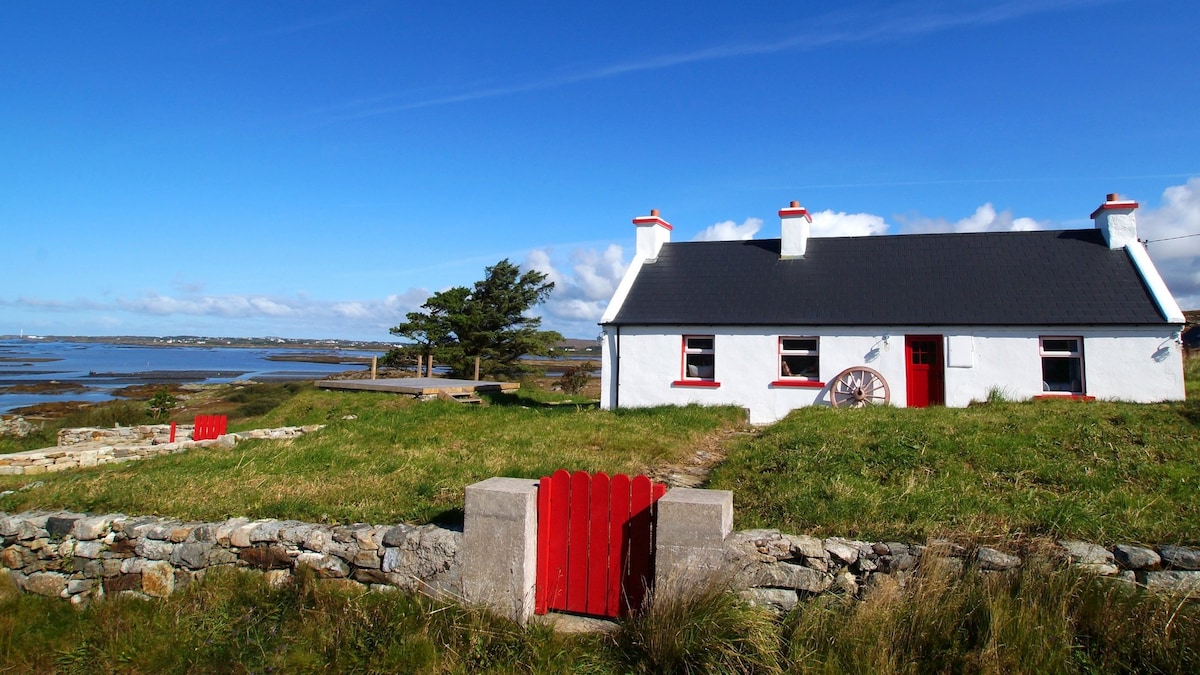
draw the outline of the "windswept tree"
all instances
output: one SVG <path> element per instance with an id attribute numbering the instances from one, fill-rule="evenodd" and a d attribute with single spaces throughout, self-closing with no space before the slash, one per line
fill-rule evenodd
<path id="1" fill-rule="evenodd" d="M 398 364 L 405 358 L 433 356 L 438 362 L 449 366 L 454 377 L 473 377 L 475 358 L 480 357 L 480 377 L 517 374 L 529 370 L 518 361 L 522 355 L 547 355 L 563 338 L 558 332 L 540 330 L 541 319 L 527 314 L 536 305 L 545 301 L 554 287 L 553 282 L 546 282 L 546 275 L 535 271 L 523 272 L 506 259 L 485 269 L 485 278 L 474 283 L 473 288 L 457 287 L 436 293 L 422 305 L 422 311 L 407 313 L 406 321 L 389 330 L 392 334 L 411 340 L 410 344 L 390 350 L 384 363 Z"/>

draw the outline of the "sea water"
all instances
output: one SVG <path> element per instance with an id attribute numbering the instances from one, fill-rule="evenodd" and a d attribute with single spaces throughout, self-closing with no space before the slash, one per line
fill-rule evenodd
<path id="1" fill-rule="evenodd" d="M 148 382 L 190 382 L 221 383 L 244 379 L 269 380 L 318 379 L 333 373 L 365 368 L 358 364 L 330 364 L 295 361 L 269 361 L 267 357 L 306 354 L 319 354 L 335 356 L 378 356 L 380 353 L 354 350 L 277 348 L 242 348 L 211 346 L 152 346 L 26 338 L 0 340 L 0 414 L 19 407 L 54 401 L 104 401 L 116 398 L 112 391 L 125 386 Z M 13 393 L 9 391 L 14 384 L 52 381 L 82 384 L 90 389 L 82 392 L 50 394 Z"/>

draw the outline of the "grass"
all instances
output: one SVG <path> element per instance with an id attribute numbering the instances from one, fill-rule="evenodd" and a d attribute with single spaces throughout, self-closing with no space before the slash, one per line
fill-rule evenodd
<path id="1" fill-rule="evenodd" d="M 635 473 L 657 464 L 681 461 L 704 435 L 742 424 L 740 409 L 691 407 L 610 412 L 572 406 L 535 406 L 513 396 L 483 408 L 442 401 L 419 402 L 389 394 L 324 391 L 305 387 L 257 418 L 230 423 L 232 428 L 326 423 L 324 430 L 290 441 L 247 441 L 231 449 L 199 449 L 151 460 L 55 474 L 0 477 L 0 488 L 17 491 L 0 499 L 0 510 L 12 512 L 35 508 L 63 508 L 81 511 L 161 515 L 184 519 L 209 520 L 235 516 L 289 518 L 320 522 L 422 522 L 460 519 L 464 486 L 494 476 L 537 478 L 559 469 Z M 18 490 L 37 481 L 37 488 Z"/>
<path id="2" fill-rule="evenodd" d="M 78 610 L 61 600 L 21 594 L 0 578 L 0 672 L 244 673 L 251 672 L 473 673 L 478 672 L 683 673 L 880 673 L 968 672 L 989 673 L 1197 672 L 1200 667 L 1200 605 L 1170 596 L 1144 593 L 1070 570 L 1037 567 L 1014 573 L 955 573 L 932 563 L 906 585 L 880 584 L 863 601 L 806 601 L 782 620 L 744 605 L 717 585 L 696 584 L 681 599 L 652 601 L 645 615 L 622 622 L 612 635 L 558 635 L 541 626 L 522 627 L 477 610 L 409 594 L 350 591 L 300 575 L 292 585 L 270 589 L 259 574 L 217 569 L 164 602 L 115 597 Z"/>
<path id="3" fill-rule="evenodd" d="M 989 403 L 964 409 L 903 409 L 883 407 L 858 410 L 800 409 L 754 438 L 733 445 L 727 460 L 713 472 L 711 487 L 734 490 L 739 527 L 775 527 L 789 532 L 922 541 L 928 537 L 952 534 L 982 537 L 1029 535 L 1082 538 L 1098 542 L 1197 543 L 1200 534 L 1200 400 L 1177 403 L 1148 405 L 1064 402 Z"/>

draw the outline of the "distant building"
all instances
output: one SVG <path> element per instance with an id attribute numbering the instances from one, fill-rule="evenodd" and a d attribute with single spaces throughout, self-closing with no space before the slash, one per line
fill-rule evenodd
<path id="1" fill-rule="evenodd" d="M 747 408 L 753 423 L 769 423 L 802 406 L 883 402 L 906 407 L 963 406 L 997 392 L 1011 399 L 1055 397 L 1116 399 L 1143 402 L 1185 399 L 1180 340 L 1183 315 L 1136 235 L 1136 203 L 1111 196 L 1093 214 L 1095 229 L 823 238 L 809 238 L 809 212 L 795 202 L 781 210 L 782 238 L 766 240 L 670 243 L 671 226 L 656 213 L 636 219 L 637 254 L 602 319 L 602 408 L 676 404 L 732 404 Z"/>

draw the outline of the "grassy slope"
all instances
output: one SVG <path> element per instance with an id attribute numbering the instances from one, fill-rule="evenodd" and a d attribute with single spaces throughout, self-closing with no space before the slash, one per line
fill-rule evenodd
<path id="1" fill-rule="evenodd" d="M 1200 358 L 1188 363 L 1190 401 L 1154 405 L 1060 402 L 995 403 L 967 408 L 835 410 L 815 407 L 794 411 L 788 418 L 733 448 L 727 461 L 713 473 L 712 487 L 734 490 L 739 527 L 777 527 L 786 531 L 912 539 L 948 534 L 988 536 L 1023 534 L 1080 537 L 1102 542 L 1127 541 L 1200 543 L 1200 401 L 1196 389 Z"/>
<path id="2" fill-rule="evenodd" d="M 651 465 L 682 459 L 700 437 L 723 427 L 740 424 L 742 411 L 732 408 L 698 408 L 633 410 L 614 413 L 574 407 L 525 407 L 519 398 L 505 397 L 503 403 L 480 408 L 451 402 L 419 402 L 389 394 L 330 392 L 307 389 L 255 421 L 234 427 L 324 423 L 325 430 L 289 442 L 247 441 L 230 450 L 206 449 L 133 463 L 49 475 L 0 477 L 0 489 L 11 489 L 39 480 L 45 485 L 0 498 L 0 510 L 11 512 L 32 508 L 66 508 L 93 512 L 116 511 L 134 514 L 161 514 L 184 519 L 212 519 L 238 515 L 343 522 L 423 522 L 446 514 L 456 519 L 466 485 L 495 475 L 536 478 L 559 469 L 636 473 Z"/>

